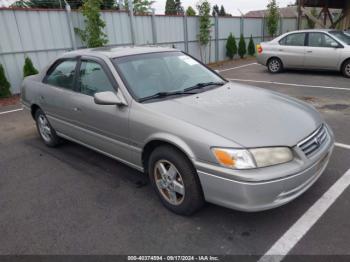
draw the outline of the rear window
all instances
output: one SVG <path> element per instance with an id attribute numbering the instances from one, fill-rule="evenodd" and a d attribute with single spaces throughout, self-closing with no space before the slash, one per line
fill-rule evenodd
<path id="1" fill-rule="evenodd" d="M 295 33 L 297 34 L 292 34 L 288 35 L 281 40 L 280 41 L 279 43 L 282 45 L 289 46 L 304 46 L 305 44 L 305 38 L 306 34 L 304 33 Z"/>
<path id="2" fill-rule="evenodd" d="M 61 62 L 56 64 L 53 69 L 51 68 L 45 78 L 44 82 L 50 85 L 51 85 L 71 90 L 75 89 L 74 88 L 74 84 L 75 70 L 77 62 L 76 60 L 65 60 Z"/>

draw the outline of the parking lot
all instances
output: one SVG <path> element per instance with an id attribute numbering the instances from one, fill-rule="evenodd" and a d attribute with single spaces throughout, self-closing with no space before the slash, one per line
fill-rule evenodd
<path id="1" fill-rule="evenodd" d="M 190 217 L 177 216 L 165 209 L 155 195 L 145 176 L 118 162 L 76 144 L 68 142 L 55 149 L 46 147 L 39 138 L 33 121 L 29 115 L 20 110 L 18 106 L 0 108 L 0 254 L 174 254 L 263 255 L 272 251 L 297 255 L 350 255 L 350 189 L 346 186 L 349 181 L 347 172 L 350 168 L 350 92 L 349 79 L 345 79 L 340 73 L 303 71 L 289 71 L 276 75 L 269 74 L 266 69 L 251 60 L 235 65 L 227 65 L 217 68 L 225 78 L 237 83 L 253 85 L 293 96 L 315 106 L 333 129 L 337 143 L 329 165 L 321 178 L 303 195 L 291 203 L 273 210 L 256 213 L 243 213 L 208 204 L 201 211 Z"/>

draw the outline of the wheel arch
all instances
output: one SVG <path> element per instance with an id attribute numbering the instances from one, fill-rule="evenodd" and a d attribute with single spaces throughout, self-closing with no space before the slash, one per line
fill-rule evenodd
<path id="1" fill-rule="evenodd" d="M 144 172 L 147 173 L 148 169 L 148 161 L 151 154 L 156 148 L 163 145 L 167 145 L 172 147 L 174 148 L 183 154 L 191 163 L 194 166 L 192 159 L 194 159 L 194 154 L 188 145 L 182 140 L 181 139 L 171 135 L 171 136 L 163 134 L 164 135 L 153 136 L 152 138 L 148 139 L 144 146 L 142 150 L 142 164 L 144 168 Z"/>
<path id="2" fill-rule="evenodd" d="M 32 104 L 30 108 L 31 110 L 31 114 L 33 119 L 35 119 L 35 114 L 38 109 L 42 109 L 36 104 Z"/>
<path id="3" fill-rule="evenodd" d="M 350 61 L 350 57 L 346 58 L 345 58 L 343 62 L 342 60 L 342 63 L 340 65 L 340 69 L 338 70 L 343 70 L 343 68 L 346 62 Z"/>

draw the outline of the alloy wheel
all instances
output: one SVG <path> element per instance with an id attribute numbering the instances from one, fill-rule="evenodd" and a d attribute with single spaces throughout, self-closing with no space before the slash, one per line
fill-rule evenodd
<path id="1" fill-rule="evenodd" d="M 276 59 L 272 59 L 274 60 L 271 60 L 269 64 L 269 68 L 271 72 L 275 73 L 279 71 L 281 66 L 279 61 Z"/>
<path id="2" fill-rule="evenodd" d="M 350 76 L 350 63 L 348 63 L 345 68 L 345 73 L 349 78 Z"/>
<path id="3" fill-rule="evenodd" d="M 177 206 L 181 204 L 184 200 L 185 196 L 185 188 L 183 179 L 181 175 L 175 166 L 170 162 L 166 160 L 159 160 L 156 164 L 154 168 L 154 176 L 156 185 L 163 198 L 169 203 Z"/>
<path id="4" fill-rule="evenodd" d="M 52 138 L 52 131 L 48 121 L 45 115 L 41 114 L 38 118 L 38 125 L 40 133 L 43 139 L 47 142 L 51 142 Z"/>

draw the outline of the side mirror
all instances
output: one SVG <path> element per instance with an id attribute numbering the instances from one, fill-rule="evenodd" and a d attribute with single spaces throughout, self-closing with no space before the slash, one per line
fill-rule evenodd
<path id="1" fill-rule="evenodd" d="M 94 98 L 94 102 L 99 105 L 113 105 L 126 106 L 127 104 L 124 98 L 120 93 L 119 91 L 116 95 L 116 93 L 109 91 L 105 91 L 107 92 L 103 92 L 95 93 Z"/>
<path id="2" fill-rule="evenodd" d="M 336 48 L 340 48 L 341 47 L 338 43 L 334 42 L 331 42 L 331 47 Z"/>

